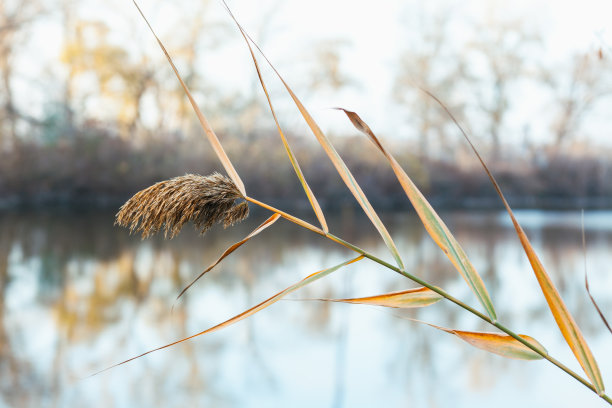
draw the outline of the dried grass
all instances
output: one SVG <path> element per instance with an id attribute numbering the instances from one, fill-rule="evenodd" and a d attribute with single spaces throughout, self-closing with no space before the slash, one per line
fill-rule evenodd
<path id="1" fill-rule="evenodd" d="M 122 206 L 116 216 L 116 224 L 130 228 L 131 232 L 141 233 L 143 239 L 163 229 L 166 238 L 172 238 L 177 235 L 185 223 L 192 221 L 202 235 L 216 223 L 222 222 L 225 228 L 248 217 L 249 210 L 248 204 L 243 202 L 236 205 L 235 201 L 244 197 L 233 182 L 228 178 L 218 173 L 207 176 L 189 174 L 157 183 L 137 193 Z"/>

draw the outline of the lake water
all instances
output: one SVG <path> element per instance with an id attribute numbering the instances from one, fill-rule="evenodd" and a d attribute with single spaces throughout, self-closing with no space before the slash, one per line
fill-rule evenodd
<path id="1" fill-rule="evenodd" d="M 144 241 L 113 225 L 113 212 L 76 212 L 59 210 L 51 212 L 0 212 L 0 407 L 416 407 L 607 406 L 593 393 L 548 362 L 510 360 L 475 349 L 455 337 L 403 318 L 408 316 L 455 329 L 491 331 L 489 326 L 445 300 L 427 308 L 409 311 L 305 300 L 314 298 L 364 296 L 415 287 L 412 282 L 367 260 L 348 266 L 235 325 L 152 354 L 87 379 L 90 374 L 151 349 L 204 330 L 247 309 L 311 273 L 353 257 L 352 252 L 282 219 L 234 253 L 175 302 L 178 291 L 233 243 L 246 235 L 270 214 L 254 212 L 248 221 L 227 230 L 217 227 L 201 238 L 189 226 L 171 242 L 157 237 Z M 442 215 L 484 279 L 502 323 L 541 342 L 550 353 L 580 373 L 580 368 L 558 331 L 506 214 L 502 213 L 449 212 Z M 606 331 L 584 290 L 584 259 L 579 212 L 518 211 L 519 218 L 591 346 L 606 382 L 612 388 L 612 335 Z M 384 218 L 402 255 L 408 271 L 430 281 L 479 309 L 479 303 L 412 213 L 390 215 Z M 592 292 L 604 312 L 612 319 L 612 212 L 586 212 L 586 256 Z M 393 262 L 374 229 L 355 211 L 348 210 L 330 217 L 331 232 Z"/>

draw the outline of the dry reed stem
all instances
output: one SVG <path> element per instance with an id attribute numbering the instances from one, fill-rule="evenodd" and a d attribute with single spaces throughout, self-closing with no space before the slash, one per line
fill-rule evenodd
<path id="1" fill-rule="evenodd" d="M 131 232 L 138 232 L 145 238 L 163 229 L 166 238 L 172 238 L 177 235 L 185 223 L 192 221 L 202 235 L 217 222 L 222 222 L 225 228 L 248 217 L 249 209 L 246 202 L 235 205 L 235 200 L 244 198 L 234 183 L 228 178 L 218 173 L 207 176 L 189 174 L 157 183 L 137 193 L 122 206 L 116 216 L 116 224 L 130 228 Z"/>

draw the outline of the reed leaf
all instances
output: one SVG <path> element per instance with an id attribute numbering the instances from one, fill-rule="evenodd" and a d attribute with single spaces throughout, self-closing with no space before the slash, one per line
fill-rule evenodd
<path id="1" fill-rule="evenodd" d="M 200 122 L 201 126 L 205 133 L 215 152 L 225 169 L 227 173 L 236 185 L 242 195 L 246 195 L 244 184 L 238 174 L 222 146 L 218 138 L 204 115 L 200 109 L 184 81 L 178 71 L 173 61 L 162 42 L 160 40 L 135 0 L 133 2 L 155 38 L 167 59 L 181 85 L 193 108 Z"/>
<path id="2" fill-rule="evenodd" d="M 307 182 L 304 176 L 300 166 L 288 142 L 280 125 L 264 80 L 260 70 L 259 64 L 246 35 L 241 26 L 238 26 L 247 45 L 257 73 L 260 84 L 265 94 L 269 107 L 288 157 L 312 207 L 318 220 L 321 225 L 322 229 L 326 234 L 329 231 L 325 217 L 319 204 L 315 196 Z M 226 4 L 227 11 L 231 14 L 231 12 Z"/>
<path id="3" fill-rule="evenodd" d="M 542 355 L 535 352 L 509 335 L 505 334 L 482 332 L 473 332 L 454 330 L 443 328 L 439 329 L 455 335 L 473 346 L 498 355 L 509 358 L 528 360 L 538 360 L 543 359 Z M 539 349 L 545 354 L 547 354 L 546 349 L 532 337 L 525 335 L 518 336 L 530 343 Z"/>
<path id="4" fill-rule="evenodd" d="M 612 329 L 605 316 L 596 302 L 591 293 L 588 281 L 587 273 L 585 269 L 585 288 L 590 299 L 592 303 L 599 315 L 602 321 L 609 332 L 612 333 Z"/>
<path id="5" fill-rule="evenodd" d="M 605 326 L 611 334 L 612 333 L 612 329 L 606 318 L 592 295 L 590 290 L 588 278 L 587 264 L 586 253 L 586 241 L 584 223 L 584 209 L 582 212 L 582 243 L 584 255 L 584 264 L 585 288 L 588 295 L 592 303 L 600 317 Z"/>
<path id="6" fill-rule="evenodd" d="M 463 249 L 430 204 L 396 160 L 385 148 L 366 123 L 354 112 L 341 108 L 337 108 L 345 113 L 353 125 L 360 131 L 365 134 L 387 159 L 406 194 L 414 207 L 425 228 L 431 237 L 447 256 L 460 274 L 468 284 L 493 321 L 497 320 L 496 313 L 490 296 L 482 279 L 471 263 Z"/>
<path id="7" fill-rule="evenodd" d="M 335 299 L 323 298 L 315 299 L 320 301 L 335 302 L 358 304 L 362 304 L 380 306 L 395 308 L 417 308 L 429 306 L 443 299 L 441 295 L 425 287 L 393 292 L 373 296 L 356 298 Z"/>
<path id="8" fill-rule="evenodd" d="M 255 306 L 221 323 L 210 328 L 190 336 L 160 347 L 151 350 L 111 366 L 92 375 L 96 375 L 152 353 L 178 344 L 202 335 L 211 333 L 223 329 L 248 317 L 275 303 L 287 295 L 307 285 L 332 273 L 345 266 L 361 260 L 365 257 L 362 255 L 334 266 L 314 273 L 310 275 L 298 282 L 281 291 Z"/>
<path id="9" fill-rule="evenodd" d="M 600 396 L 604 395 L 604 385 L 598 365 L 583 335 L 573 317 L 567 308 L 554 284 L 541 262 L 523 229 L 518 222 L 494 176 L 490 171 L 466 132 L 443 102 L 430 92 L 426 90 L 422 90 L 436 101 L 446 112 L 458 128 L 483 167 L 509 215 L 521 243 L 531 265 L 546 301 L 563 336 L 585 373 Z"/>
<path id="10" fill-rule="evenodd" d="M 282 215 L 275 213 L 255 229 L 243 239 L 235 243 L 226 249 L 220 257 L 196 277 L 193 281 L 183 288 L 177 297 L 177 300 L 194 284 L 203 276 L 210 271 L 224 259 L 252 238 L 276 222 Z"/>
<path id="11" fill-rule="evenodd" d="M 392 238 L 352 174 L 325 134 L 323 132 L 299 99 L 275 67 L 257 44 L 242 27 L 232 13 L 226 3 L 225 5 L 230 15 L 244 36 L 246 40 L 251 41 L 267 62 L 283 84 L 306 122 L 346 185 L 354 196 L 383 239 L 383 240 L 395 259 L 400 269 L 404 270 L 404 265 L 396 246 Z"/>
<path id="12" fill-rule="evenodd" d="M 514 338 L 506 334 L 486 332 L 475 332 L 450 329 L 419 320 L 410 318 L 405 319 L 419 323 L 425 324 L 437 329 L 454 335 L 473 346 L 492 353 L 508 358 L 527 360 L 535 360 L 544 359 L 543 355 L 548 355 L 547 349 L 531 336 L 519 334 L 518 336 L 539 350 L 541 354 L 536 352 Z"/>

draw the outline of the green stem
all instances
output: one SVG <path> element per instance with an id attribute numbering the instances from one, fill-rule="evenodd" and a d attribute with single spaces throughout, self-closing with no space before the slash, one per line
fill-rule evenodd
<path id="1" fill-rule="evenodd" d="M 340 238 L 328 233 L 327 237 L 334 241 L 363 255 L 367 258 L 398 273 L 435 292 L 464 309 L 509 335 L 546 359 L 573 377 L 592 391 L 597 393 L 595 387 L 586 380 L 559 361 L 536 347 L 505 326 L 498 322 L 493 322 L 489 317 L 454 297 L 439 287 L 434 286 L 427 282 L 382 260 L 360 248 L 345 241 Z M 602 398 L 612 406 L 612 399 L 605 394 L 599 395 Z"/>
<path id="2" fill-rule="evenodd" d="M 276 213 L 280 214 L 284 218 L 296 224 L 312 231 L 320 235 L 325 236 L 326 234 L 323 230 L 301 219 L 269 205 L 253 198 L 252 197 L 244 196 L 245 200 Z"/>
<path id="3" fill-rule="evenodd" d="M 544 358 L 574 378 L 599 396 L 610 405 L 612 405 L 612 400 L 608 395 L 604 394 L 599 395 L 594 386 L 585 379 L 556 359 L 547 354 L 500 323 L 492 321 L 489 317 L 461 301 L 440 288 L 433 285 L 391 264 L 340 238 L 330 233 L 325 232 L 319 228 L 314 226 L 299 218 L 250 197 L 244 199 L 278 214 L 284 218 L 331 240 L 362 255 L 367 258 L 398 273 L 407 278 L 437 293 L 446 299 L 452 302 L 512 337 Z"/>

